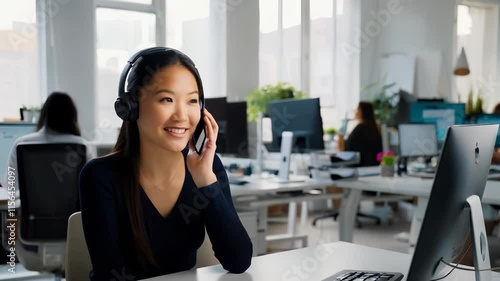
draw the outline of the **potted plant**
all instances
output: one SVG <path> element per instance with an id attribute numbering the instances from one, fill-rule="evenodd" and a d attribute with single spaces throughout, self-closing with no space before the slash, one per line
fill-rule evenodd
<path id="1" fill-rule="evenodd" d="M 31 110 L 33 113 L 33 117 L 32 122 L 37 123 L 39 118 L 40 118 L 41 108 L 42 107 L 36 106 L 34 107 L 32 107 Z"/>
<path id="2" fill-rule="evenodd" d="M 386 84 L 382 85 L 377 94 L 372 104 L 374 109 L 374 113 L 377 120 L 382 124 L 392 125 L 396 111 L 397 101 L 398 94 L 396 93 L 389 95 L 385 92 L 396 84 L 392 83 L 390 84 Z"/>
<path id="3" fill-rule="evenodd" d="M 247 107 L 248 121 L 252 121 L 256 120 L 261 111 L 265 116 L 267 113 L 267 102 L 274 100 L 296 98 L 305 98 L 308 96 L 303 92 L 297 90 L 287 82 L 280 82 L 274 85 L 267 85 L 253 90 L 248 93 L 246 99 L 247 103 Z"/>
<path id="4" fill-rule="evenodd" d="M 31 107 L 25 106 L 27 105 L 22 105 L 21 110 L 22 114 L 22 118 L 24 122 L 27 122 L 31 123 L 33 121 L 33 117 L 34 113 Z"/>
<path id="5" fill-rule="evenodd" d="M 335 128 L 331 127 L 324 130 L 324 140 L 329 141 L 333 140 L 334 137 L 337 132 L 337 130 Z"/>
<path id="6" fill-rule="evenodd" d="M 381 176 L 386 177 L 393 177 L 394 175 L 394 167 L 396 160 L 396 155 L 391 151 L 388 151 L 384 152 L 379 152 L 377 155 L 377 161 L 380 162 L 381 172 Z"/>

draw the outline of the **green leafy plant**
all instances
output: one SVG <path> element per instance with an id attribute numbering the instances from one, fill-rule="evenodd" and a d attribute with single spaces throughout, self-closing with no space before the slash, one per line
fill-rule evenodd
<path id="1" fill-rule="evenodd" d="M 337 132 L 338 131 L 334 128 L 328 128 L 324 130 L 324 134 L 331 135 L 335 135 Z"/>
<path id="2" fill-rule="evenodd" d="M 387 151 L 385 152 L 379 152 L 377 155 L 377 162 L 378 160 L 381 164 L 382 165 L 389 166 L 393 166 L 395 163 L 396 159 L 396 155 L 391 151 Z"/>
<path id="3" fill-rule="evenodd" d="M 267 115 L 267 103 L 270 101 L 283 99 L 298 98 L 305 98 L 308 96 L 303 92 L 297 90 L 287 82 L 280 82 L 274 85 L 267 85 L 260 88 L 257 88 L 249 92 L 246 96 L 248 121 L 252 121 L 257 119 L 259 111 Z"/>
<path id="4" fill-rule="evenodd" d="M 469 92 L 466 104 L 466 113 L 471 114 L 479 114 L 484 113 L 483 108 L 483 99 L 481 94 L 481 90 L 478 90 L 476 95 L 474 92 L 472 88 L 471 88 Z M 476 98 L 475 100 L 474 102 L 474 98 Z"/>
<path id="5" fill-rule="evenodd" d="M 393 87 L 396 83 L 391 83 L 387 84 L 384 82 L 375 82 L 364 87 L 361 91 L 366 91 L 373 88 L 377 87 L 377 93 L 372 103 L 374 109 L 374 113 L 376 118 L 379 122 L 391 125 L 397 110 L 397 102 L 398 94 L 396 93 L 389 95 L 385 92 L 389 89 Z M 385 81 L 385 78 L 382 80 Z"/>

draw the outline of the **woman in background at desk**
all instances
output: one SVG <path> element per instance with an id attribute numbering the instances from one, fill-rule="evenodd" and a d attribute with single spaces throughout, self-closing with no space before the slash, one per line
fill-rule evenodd
<path id="1" fill-rule="evenodd" d="M 47 98 L 41 110 L 40 117 L 37 124 L 35 132 L 23 136 L 16 140 L 11 150 L 9 160 L 8 166 L 17 168 L 17 154 L 16 150 L 18 145 L 32 142 L 41 143 L 73 143 L 86 145 L 87 157 L 87 161 L 95 157 L 96 154 L 93 147 L 87 141 L 81 137 L 80 129 L 78 123 L 76 106 L 71 98 L 68 94 L 61 92 L 52 92 Z M 14 185 L 18 185 L 18 181 L 14 181 Z M 18 186 L 16 186 L 16 193 L 18 193 Z"/>
<path id="2" fill-rule="evenodd" d="M 116 112 L 123 121 L 116 145 L 111 154 L 91 161 L 83 168 L 80 177 L 80 188 L 83 228 L 93 268 L 89 279 L 108 281 L 125 274 L 131 280 L 148 278 L 191 269 L 195 266 L 197 251 L 205 238 L 205 227 L 212 244 L 215 255 L 225 269 L 233 273 L 243 273 L 250 265 L 252 254 L 252 243 L 237 214 L 233 205 L 226 173 L 220 159 L 215 155 L 218 126 L 212 115 L 203 108 L 203 89 L 200 76 L 191 59 L 177 50 L 166 48 L 154 48 L 141 51 L 132 57 L 121 75 L 119 97 L 115 104 Z M 201 119 L 205 122 L 207 137 L 206 144 L 200 155 L 193 151 L 194 147 L 191 137 Z M 128 85 L 125 90 L 125 80 L 128 75 Z"/>
<path id="3" fill-rule="evenodd" d="M 344 137 L 342 134 L 338 134 L 337 151 L 355 151 L 360 153 L 360 162 L 359 166 L 373 166 L 380 165 L 376 158 L 377 154 L 382 151 L 382 142 L 381 135 L 376 123 L 372 104 L 368 102 L 359 102 L 355 112 L 355 118 L 359 123 L 352 131 L 349 135 L 348 139 L 344 141 Z"/>

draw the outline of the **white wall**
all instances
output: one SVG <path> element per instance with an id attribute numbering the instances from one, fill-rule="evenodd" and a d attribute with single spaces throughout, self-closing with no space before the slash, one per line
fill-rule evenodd
<path id="1" fill-rule="evenodd" d="M 376 17 L 371 14 L 387 11 L 389 6 L 399 4 L 398 13 L 392 13 L 388 22 L 378 20 L 384 24 L 376 36 L 369 36 L 369 42 L 361 51 L 361 87 L 381 80 L 385 74 L 381 72 L 381 57 L 388 53 L 403 53 L 417 56 L 417 68 L 422 66 L 419 57 L 429 57 L 436 54 L 440 54 L 442 60 L 438 90 L 433 96 L 441 96 L 455 102 L 457 98 L 456 93 L 455 78 L 452 73 L 457 56 L 457 51 L 455 46 L 456 36 L 456 0 L 421 0 L 417 1 L 405 0 L 371 0 L 362 2 L 362 17 L 361 30 L 365 29 L 370 22 L 376 21 Z M 417 70 L 415 80 L 415 94 L 422 96 L 430 96 L 425 85 L 426 81 Z M 500 0 L 473 0 L 467 2 L 474 2 L 500 4 Z M 362 94 L 361 99 L 372 100 L 375 93 L 373 91 Z M 497 69 L 500 69 L 500 50 L 497 50 Z M 500 77 L 500 70 L 496 76 L 497 82 Z M 500 46 L 500 37 L 497 45 Z"/>
<path id="2" fill-rule="evenodd" d="M 384 54 L 393 53 L 403 53 L 423 57 L 435 54 L 440 54 L 442 59 L 441 70 L 442 76 L 440 80 L 441 84 L 435 96 L 449 97 L 451 93 L 452 73 L 455 49 L 454 44 L 456 4 L 456 0 L 421 0 L 417 1 L 405 0 L 375 0 L 371 1 L 363 1 L 362 13 L 363 17 L 361 29 L 367 33 L 370 42 L 366 47 L 361 49 L 361 65 L 364 69 L 361 73 L 361 86 L 381 80 L 385 73 L 380 73 L 380 59 Z M 379 32 L 366 32 L 368 25 L 373 25 L 373 21 L 377 22 L 381 28 Z M 383 14 L 387 15 L 386 11 L 389 11 L 389 17 L 377 17 L 372 14 Z M 419 90 L 425 85 L 416 85 L 417 96 Z M 371 99 L 374 95 L 369 95 L 361 98 Z M 370 26 L 372 31 L 378 30 Z M 417 76 L 414 81 L 419 81 Z M 369 34 L 377 34 L 372 36 Z"/>
<path id="3" fill-rule="evenodd" d="M 90 138 L 96 127 L 96 85 L 95 75 L 96 71 L 95 48 L 95 10 L 94 1 L 62 0 L 47 0 L 43 2 L 52 7 L 46 9 L 54 11 L 45 18 L 45 22 L 42 26 L 46 33 L 47 47 L 46 51 L 47 55 L 46 71 L 47 75 L 47 92 L 58 91 L 65 91 L 73 98 L 78 109 L 78 115 L 82 136 Z"/>

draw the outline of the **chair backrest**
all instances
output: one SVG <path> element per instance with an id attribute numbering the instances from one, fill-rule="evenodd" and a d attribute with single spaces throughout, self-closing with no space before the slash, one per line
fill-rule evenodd
<path id="1" fill-rule="evenodd" d="M 218 264 L 220 263 L 215 256 L 213 251 L 211 242 L 208 236 L 206 230 L 205 232 L 205 238 L 203 243 L 200 247 L 197 252 L 197 259 L 195 267 L 196 268 L 204 267 Z"/>
<path id="2" fill-rule="evenodd" d="M 80 209 L 79 203 L 78 182 L 79 174 L 86 161 L 86 148 L 84 144 L 66 143 L 31 143 L 17 145 L 18 177 L 21 203 L 20 236 L 21 242 L 28 244 L 66 240 L 67 225 L 69 216 Z"/>
<path id="3" fill-rule="evenodd" d="M 76 212 L 70 216 L 68 223 L 66 247 L 65 270 L 65 276 L 67 281 L 72 281 L 89 280 L 89 273 L 92 268 L 91 261 L 84 235 L 81 216 L 81 212 Z"/>

